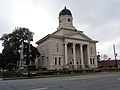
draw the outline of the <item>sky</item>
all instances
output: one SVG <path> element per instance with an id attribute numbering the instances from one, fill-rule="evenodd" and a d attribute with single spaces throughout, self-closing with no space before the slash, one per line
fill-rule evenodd
<path id="1" fill-rule="evenodd" d="M 29 29 L 30 31 L 34 32 L 34 39 L 33 43 L 36 47 L 35 42 L 37 41 L 48 34 L 50 34 L 56 31 L 58 27 L 59 22 L 58 21 L 58 17 L 60 12 L 64 7 L 65 5 L 72 13 L 73 19 L 73 23 L 76 29 L 82 31 L 88 36 L 94 40 L 95 40 L 99 41 L 96 46 L 97 46 L 97 52 L 101 55 L 101 59 L 104 59 L 104 55 L 107 55 L 108 58 L 114 59 L 113 46 L 114 43 L 115 45 L 115 49 L 117 54 L 117 59 L 120 59 L 120 0 L 0 0 L 0 36 L 1 38 L 3 34 L 7 33 L 11 33 L 15 28 L 16 27 L 25 27 Z M 0 42 L 0 51 L 1 53 L 3 48 L 2 46 L 2 42 Z"/>

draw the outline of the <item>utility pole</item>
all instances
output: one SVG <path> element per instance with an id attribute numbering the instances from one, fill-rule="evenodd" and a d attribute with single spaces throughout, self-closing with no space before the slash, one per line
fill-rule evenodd
<path id="1" fill-rule="evenodd" d="M 116 55 L 115 44 L 113 44 L 114 56 L 116 61 Z"/>
<path id="2" fill-rule="evenodd" d="M 113 44 L 114 55 L 116 64 L 116 68 L 118 66 L 117 63 L 117 58 L 116 60 L 117 52 L 116 54 L 115 44 Z"/>

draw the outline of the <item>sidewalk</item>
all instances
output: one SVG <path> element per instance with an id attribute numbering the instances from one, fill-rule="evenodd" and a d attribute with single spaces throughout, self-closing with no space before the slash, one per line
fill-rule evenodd
<path id="1" fill-rule="evenodd" d="M 0 81 L 7 80 L 15 80 L 12 78 L 0 78 Z"/>

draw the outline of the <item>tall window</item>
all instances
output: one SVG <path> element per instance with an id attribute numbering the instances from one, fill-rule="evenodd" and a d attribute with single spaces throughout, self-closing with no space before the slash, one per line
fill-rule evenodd
<path id="1" fill-rule="evenodd" d="M 92 66 L 92 58 L 90 58 L 90 63 Z"/>
<path id="2" fill-rule="evenodd" d="M 46 63 L 48 67 L 48 64 L 49 60 L 48 62 L 49 58 L 47 56 L 46 59 Z"/>
<path id="3" fill-rule="evenodd" d="M 71 48 L 72 54 L 73 52 L 73 48 Z"/>
<path id="4" fill-rule="evenodd" d="M 93 53 L 93 49 L 92 46 L 90 47 L 91 55 Z"/>
<path id="5" fill-rule="evenodd" d="M 80 60 L 80 65 L 81 63 L 81 58 Z"/>
<path id="6" fill-rule="evenodd" d="M 59 49 L 59 44 L 57 42 L 57 53 Z"/>
<path id="7" fill-rule="evenodd" d="M 59 57 L 59 65 L 61 65 L 61 57 Z"/>
<path id="8" fill-rule="evenodd" d="M 94 57 L 93 59 L 93 66 L 95 64 Z"/>
<path id="9" fill-rule="evenodd" d="M 94 58 L 90 58 L 90 64 L 93 65 L 95 64 L 95 59 Z"/>
<path id="10" fill-rule="evenodd" d="M 57 65 L 57 57 L 55 57 L 55 65 Z"/>

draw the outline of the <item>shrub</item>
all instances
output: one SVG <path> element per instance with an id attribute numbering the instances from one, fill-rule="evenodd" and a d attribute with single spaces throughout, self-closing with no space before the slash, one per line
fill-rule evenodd
<path id="1" fill-rule="evenodd" d="M 32 66 L 28 66 L 29 71 L 36 71 L 37 70 L 36 65 L 30 65 Z"/>
<path id="2" fill-rule="evenodd" d="M 6 65 L 6 68 L 10 71 L 15 70 L 16 66 L 14 63 L 10 63 Z"/>
<path id="3" fill-rule="evenodd" d="M 19 77 L 23 75 L 23 74 L 19 72 L 15 72 L 14 75 L 14 76 Z"/>
<path id="4" fill-rule="evenodd" d="M 12 72 L 10 71 L 6 71 L 4 72 L 3 73 L 3 77 L 11 77 L 12 76 Z"/>

